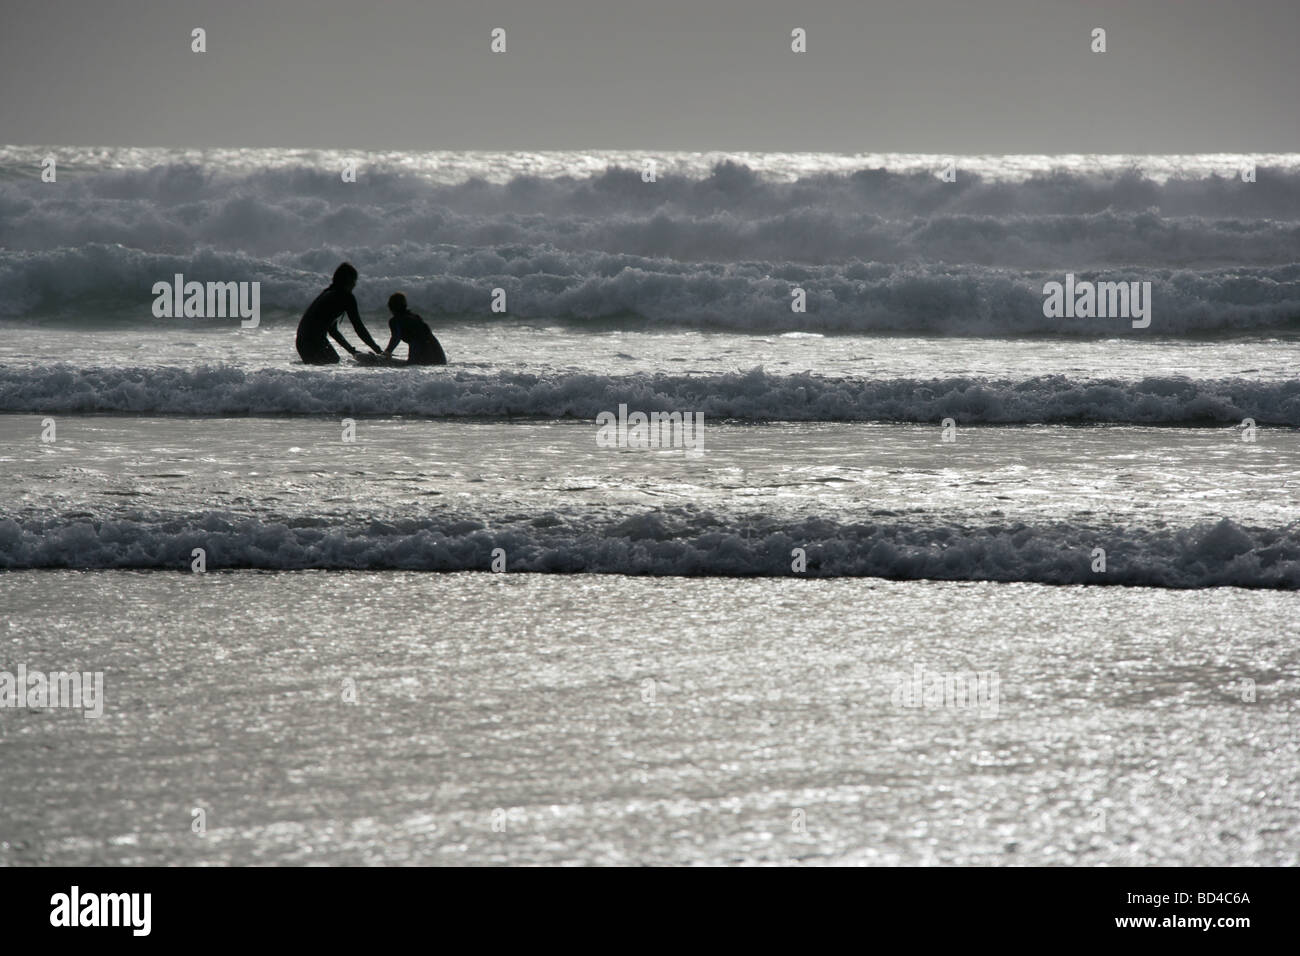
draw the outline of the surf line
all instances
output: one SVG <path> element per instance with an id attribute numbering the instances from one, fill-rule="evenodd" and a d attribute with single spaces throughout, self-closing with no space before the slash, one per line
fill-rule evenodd
<path id="1" fill-rule="evenodd" d="M 183 274 L 174 274 L 174 282 L 162 280 L 154 284 L 151 291 L 154 296 L 153 315 L 159 318 L 185 317 L 190 318 L 213 318 L 240 317 L 242 328 L 256 328 L 260 322 L 260 281 L 207 282 L 206 285 L 197 281 L 185 282 Z"/>

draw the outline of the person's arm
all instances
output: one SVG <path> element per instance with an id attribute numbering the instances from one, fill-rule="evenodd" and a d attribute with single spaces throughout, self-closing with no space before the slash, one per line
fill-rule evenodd
<path id="1" fill-rule="evenodd" d="M 382 353 L 381 349 L 371 336 L 361 320 L 355 298 L 350 294 L 347 309 L 347 313 L 353 327 L 360 339 L 376 353 Z"/>
<path id="2" fill-rule="evenodd" d="M 383 353 L 386 357 L 390 357 L 401 340 L 398 331 L 396 319 L 391 319 L 389 323 L 391 338 Z"/>
<path id="3" fill-rule="evenodd" d="M 330 326 L 328 334 L 331 338 L 335 339 L 346 352 L 353 355 L 358 354 L 358 350 L 353 347 L 343 336 L 336 324 Z"/>

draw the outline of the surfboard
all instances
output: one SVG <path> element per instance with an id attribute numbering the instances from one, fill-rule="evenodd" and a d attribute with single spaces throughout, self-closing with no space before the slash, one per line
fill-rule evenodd
<path id="1" fill-rule="evenodd" d="M 351 357 L 357 365 L 376 367 L 384 367 L 405 366 L 407 362 L 398 360 L 392 357 L 373 353 L 362 353 Z"/>

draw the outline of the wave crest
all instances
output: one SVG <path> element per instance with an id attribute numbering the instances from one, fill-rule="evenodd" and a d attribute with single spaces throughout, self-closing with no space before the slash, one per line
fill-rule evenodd
<path id="1" fill-rule="evenodd" d="M 1079 336 L 1225 334 L 1290 330 L 1300 326 L 1300 265 L 1202 270 L 1120 268 L 1075 274 L 1080 281 L 1151 281 L 1151 327 L 1138 334 L 1125 318 L 1063 319 L 1043 316 L 1043 282 L 1063 280 L 1064 273 L 1022 273 L 981 266 L 903 265 L 855 260 L 833 265 L 804 265 L 787 262 L 693 262 L 526 246 L 480 247 L 406 245 L 368 249 L 352 257 L 364 277 L 357 296 L 363 309 L 379 310 L 393 288 L 403 288 L 423 313 L 505 319 L 538 318 L 649 322 L 661 325 L 760 331 L 802 329 L 863 333 L 888 332 L 980 335 L 1067 334 Z M 183 256 L 149 253 L 124 247 L 95 245 L 0 256 L 0 315 L 20 315 L 39 310 L 81 310 L 80 321 L 93 325 L 115 306 L 151 319 L 152 285 L 181 273 L 187 281 L 258 281 L 262 310 L 299 314 L 328 281 L 325 277 L 345 255 L 341 249 L 319 249 L 307 254 L 283 254 L 269 259 L 206 248 Z M 509 312 L 491 313 L 492 289 L 505 289 Z M 805 290 L 806 312 L 791 311 L 791 291 L 796 287 Z"/>
<path id="2" fill-rule="evenodd" d="M 44 368 L 0 367 L 0 411 L 38 413 L 107 412 L 197 416 L 354 415 L 369 416 L 594 418 L 625 403 L 640 411 L 701 411 L 707 420 L 939 422 L 948 416 L 963 424 L 1098 423 L 1228 425 L 1250 417 L 1260 425 L 1300 426 L 1300 380 L 1257 382 L 1237 378 L 1200 380 L 1168 375 L 1127 382 L 1118 379 L 1074 380 L 1058 374 L 1017 381 L 969 377 L 875 380 L 768 374 L 762 368 L 722 375 L 633 375 L 486 373 L 442 369 L 354 370 L 248 370 L 227 366 L 186 368 L 164 367 L 89 368 L 61 365 Z"/>
<path id="3" fill-rule="evenodd" d="M 1127 529 L 1060 522 L 1042 526 L 1017 524 L 974 527 L 896 522 L 842 524 L 823 518 L 787 521 L 759 516 L 741 518 L 685 509 L 669 509 L 601 522 L 580 514 L 552 514 L 536 518 L 494 521 L 473 516 L 375 519 L 351 525 L 313 521 L 256 520 L 217 513 L 98 521 L 74 518 L 0 519 L 0 568 L 128 568 L 190 570 L 193 548 L 205 549 L 207 569 L 334 569 L 458 571 L 488 570 L 496 547 L 506 551 L 507 572 L 792 576 L 792 549 L 805 549 L 808 576 L 1130 585 L 1181 588 L 1222 586 L 1300 588 L 1300 535 L 1293 529 L 1246 528 L 1229 521 L 1172 530 Z M 1093 572 L 1094 548 L 1106 550 L 1106 571 Z"/>

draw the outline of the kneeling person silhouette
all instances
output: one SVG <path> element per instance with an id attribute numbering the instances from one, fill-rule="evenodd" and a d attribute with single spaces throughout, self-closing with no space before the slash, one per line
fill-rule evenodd
<path id="1" fill-rule="evenodd" d="M 406 342 L 408 346 L 407 364 L 428 365 L 447 365 L 447 358 L 440 344 L 425 321 L 418 315 L 408 310 L 406 296 L 399 292 L 389 297 L 388 305 L 392 314 L 389 324 L 392 337 L 383 354 L 389 358 L 400 342 Z"/>
<path id="2" fill-rule="evenodd" d="M 381 351 L 361 321 L 353 291 L 358 279 L 357 269 L 345 261 L 336 269 L 330 286 L 317 297 L 308 308 L 300 321 L 296 336 L 296 348 L 304 363 L 318 365 L 339 363 L 339 357 L 327 340 L 327 335 L 335 340 L 354 358 L 362 354 L 345 339 L 337 327 L 339 319 L 346 314 L 359 337 L 377 354 Z"/>

